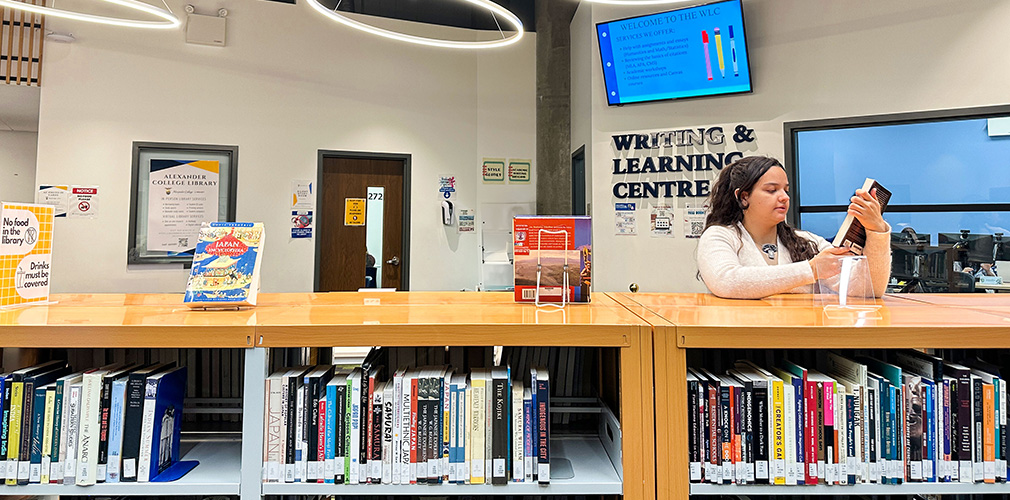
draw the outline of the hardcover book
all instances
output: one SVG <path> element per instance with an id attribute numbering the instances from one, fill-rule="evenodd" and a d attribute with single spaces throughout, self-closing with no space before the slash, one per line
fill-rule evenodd
<path id="1" fill-rule="evenodd" d="M 832 243 L 835 247 L 844 247 L 848 248 L 855 253 L 861 255 L 866 243 L 866 230 L 856 217 L 851 214 L 847 214 L 836 235 Z M 876 197 L 881 206 L 881 213 L 885 210 L 888 202 L 891 196 L 891 192 L 878 183 L 875 179 L 867 178 L 861 188 L 866 191 L 872 193 L 872 189 L 876 189 Z"/>
<path id="2" fill-rule="evenodd" d="M 592 245 L 591 240 L 591 218 L 583 216 L 555 217 L 536 216 L 518 216 L 513 219 L 514 287 L 515 301 L 520 302 L 535 302 L 539 288 L 539 302 L 590 302 Z"/>
<path id="3" fill-rule="evenodd" d="M 185 393 L 187 372 L 186 367 L 178 367 L 148 377 L 145 385 L 143 417 L 137 475 L 139 482 L 151 481 L 173 464 L 179 461 L 183 405 Z"/>
<path id="4" fill-rule="evenodd" d="M 205 307 L 255 306 L 259 286 L 262 248 L 265 234 L 262 223 L 211 222 L 203 224 L 195 251 L 192 269 L 187 285 L 184 303 L 193 308 Z"/>

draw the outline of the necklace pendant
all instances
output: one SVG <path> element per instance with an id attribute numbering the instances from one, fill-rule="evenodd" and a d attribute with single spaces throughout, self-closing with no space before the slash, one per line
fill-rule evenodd
<path id="1" fill-rule="evenodd" d="M 764 244 L 761 249 L 763 253 L 767 256 L 769 260 L 775 260 L 777 253 L 777 245 L 773 244 Z"/>

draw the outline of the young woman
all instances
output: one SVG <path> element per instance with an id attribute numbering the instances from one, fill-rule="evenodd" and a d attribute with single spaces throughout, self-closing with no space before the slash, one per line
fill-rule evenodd
<path id="1" fill-rule="evenodd" d="M 714 185 L 710 198 L 710 211 L 698 246 L 697 259 L 700 276 L 713 294 L 728 298 L 759 298 L 780 293 L 811 293 L 816 280 L 831 278 L 840 272 L 842 257 L 852 254 L 846 249 L 834 247 L 822 237 L 790 227 L 785 221 L 789 203 L 789 185 L 784 168 L 775 158 L 752 156 L 743 158 L 725 167 Z M 850 200 L 848 212 L 856 217 L 867 230 L 867 242 L 862 254 L 868 257 L 873 293 L 879 297 L 884 293 L 890 274 L 891 263 L 889 226 L 883 219 L 880 206 L 873 195 L 860 189 Z"/>

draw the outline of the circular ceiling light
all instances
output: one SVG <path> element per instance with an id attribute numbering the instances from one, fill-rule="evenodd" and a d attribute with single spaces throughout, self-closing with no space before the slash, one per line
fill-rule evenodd
<path id="1" fill-rule="evenodd" d="M 355 29 L 394 40 L 423 45 L 448 48 L 479 49 L 501 47 L 518 42 L 522 37 L 524 32 L 522 23 L 518 17 L 508 10 L 489 0 L 464 0 L 464 1 L 486 9 L 494 15 L 500 16 L 514 27 L 516 33 L 511 36 L 489 41 L 459 41 L 417 36 L 381 28 L 351 19 L 335 10 L 331 10 L 325 7 L 317 0 L 306 0 L 309 5 L 318 12 L 335 21 Z"/>
<path id="2" fill-rule="evenodd" d="M 688 2 L 693 0 L 586 0 L 589 2 L 594 3 L 614 5 L 639 6 L 657 5 Z"/>
<path id="3" fill-rule="evenodd" d="M 181 22 L 171 11 L 157 7 L 135 0 L 101 0 L 103 1 L 156 16 L 164 21 L 148 21 L 127 19 L 94 15 L 31 4 L 15 0 L 0 0 L 0 6 L 5 6 L 13 9 L 26 11 L 48 16 L 95 23 L 127 27 L 154 29 L 173 29 L 181 26 Z"/>

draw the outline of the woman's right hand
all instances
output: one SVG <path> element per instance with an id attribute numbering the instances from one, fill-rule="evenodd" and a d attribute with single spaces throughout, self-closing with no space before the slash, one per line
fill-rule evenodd
<path id="1" fill-rule="evenodd" d="M 841 267 L 841 259 L 846 256 L 853 255 L 848 248 L 830 247 L 823 250 L 815 256 L 809 261 L 815 280 L 825 279 L 830 278 L 839 274 Z"/>

